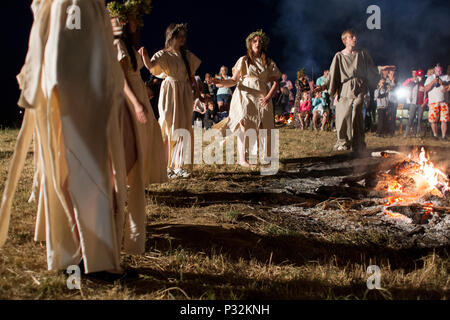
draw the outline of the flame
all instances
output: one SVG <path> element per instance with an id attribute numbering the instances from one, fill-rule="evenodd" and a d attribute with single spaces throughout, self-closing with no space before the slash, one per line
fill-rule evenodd
<path id="1" fill-rule="evenodd" d="M 399 174 L 417 178 L 415 179 L 422 187 L 422 194 L 430 192 L 441 197 L 444 197 L 443 191 L 450 189 L 450 184 L 446 174 L 434 166 L 424 148 L 422 147 L 417 160 L 410 154 L 408 156 L 409 160 L 415 162 L 402 172 Z M 396 177 L 389 183 L 387 191 L 391 193 L 404 193 L 404 186 L 400 184 Z"/>
<path id="2" fill-rule="evenodd" d="M 278 116 L 279 115 L 275 115 L 275 122 L 281 124 L 285 125 L 287 124 L 291 124 L 294 120 L 294 114 L 290 113 L 288 116 L 284 115 Z"/>
<path id="3" fill-rule="evenodd" d="M 389 184 L 388 188 L 388 192 L 393 193 L 403 193 L 404 189 L 402 185 L 395 179 Z"/>
<path id="4" fill-rule="evenodd" d="M 394 177 L 388 185 L 387 190 L 390 193 L 395 195 L 386 198 L 385 208 L 384 213 L 389 216 L 396 219 L 403 219 L 407 218 L 404 215 L 390 211 L 389 207 L 393 205 L 398 205 L 416 201 L 428 192 L 440 197 L 445 197 L 445 193 L 450 189 L 450 182 L 445 173 L 434 166 L 424 148 L 422 146 L 419 156 L 408 155 L 409 161 L 413 163 L 406 163 L 406 165 L 400 165 L 396 168 L 400 170 L 398 177 Z M 416 184 L 417 191 L 413 193 L 406 193 L 403 185 L 398 180 L 399 176 L 405 176 L 413 179 Z M 434 204 L 431 202 L 427 202 L 422 205 L 425 213 L 421 218 L 425 221 L 434 210 Z"/>
<path id="5" fill-rule="evenodd" d="M 419 165 L 418 174 L 422 176 L 424 180 L 428 183 L 430 189 L 435 193 L 437 193 L 440 197 L 444 197 L 444 195 L 438 187 L 441 183 L 439 178 L 444 181 L 446 181 L 448 186 L 448 180 L 446 175 L 440 170 L 434 167 L 433 163 L 431 162 L 428 154 L 426 153 L 424 148 L 422 146 L 418 163 Z"/>

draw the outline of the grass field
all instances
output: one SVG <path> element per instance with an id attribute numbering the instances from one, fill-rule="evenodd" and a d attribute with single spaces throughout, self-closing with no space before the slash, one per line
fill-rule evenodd
<path id="1" fill-rule="evenodd" d="M 148 220 L 147 249 L 144 255 L 138 256 L 123 255 L 123 264 L 138 269 L 140 279 L 110 283 L 83 278 L 81 290 L 69 290 L 66 286 L 66 277 L 60 272 L 47 272 L 45 243 L 33 242 L 36 205 L 28 203 L 33 174 L 32 153 L 30 152 L 15 198 L 8 241 L 0 251 L 0 299 L 448 299 L 450 286 L 448 274 L 450 265 L 447 249 L 429 250 L 418 256 L 399 253 L 396 262 L 383 257 L 385 250 L 392 250 L 383 238 L 372 237 L 369 241 L 377 254 L 373 257 L 362 249 L 368 240 L 363 238 L 349 238 L 335 232 L 320 237 L 311 230 L 292 231 L 282 218 L 271 213 L 267 209 L 278 204 L 268 205 L 259 200 L 232 196 L 251 191 L 266 179 L 257 171 L 232 165 L 208 165 L 196 166 L 192 178 L 176 180 L 166 184 L 150 186 L 147 191 L 147 209 Z M 336 133 L 304 131 L 284 128 L 280 130 L 280 157 L 282 162 L 291 159 L 338 154 L 332 150 Z M 365 139 L 369 148 L 411 147 L 417 145 L 450 147 L 450 142 L 435 141 L 430 139 L 378 138 L 369 133 Z M 3 192 L 9 164 L 18 130 L 7 129 L 0 131 L 0 191 Z M 366 268 L 373 263 L 380 265 L 382 290 L 368 290 L 366 284 L 367 277 Z"/>

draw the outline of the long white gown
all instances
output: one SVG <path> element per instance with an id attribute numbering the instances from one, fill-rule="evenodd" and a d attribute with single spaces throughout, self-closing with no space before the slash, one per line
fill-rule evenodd
<path id="1" fill-rule="evenodd" d="M 168 167 L 172 168 L 182 164 L 184 156 L 183 149 L 184 142 L 175 137 L 175 130 L 180 129 L 184 129 L 189 132 L 193 142 L 192 117 L 192 112 L 194 101 L 192 88 L 185 65 L 180 52 L 178 51 L 160 50 L 150 59 L 157 62 L 156 66 L 150 70 L 154 76 L 164 79 L 161 86 L 159 101 L 158 106 L 160 116 L 159 120 L 164 140 L 169 138 L 169 154 Z M 194 75 L 202 61 L 189 51 L 187 51 L 187 58 L 191 68 L 190 72 Z M 193 144 L 191 141 L 191 164 L 193 160 Z"/>
<path id="2" fill-rule="evenodd" d="M 35 239 L 46 241 L 48 270 L 60 270 L 79 263 L 82 258 L 86 272 L 120 269 L 120 252 L 124 220 L 124 207 L 126 199 L 126 171 L 120 129 L 119 108 L 123 101 L 123 73 L 117 59 L 117 52 L 113 45 L 112 27 L 103 0 L 34 0 L 32 6 L 34 17 L 26 60 L 18 79 L 22 93 L 18 104 L 26 109 L 25 116 L 15 149 L 0 209 L 0 246 L 6 242 L 12 201 L 34 131 L 38 158 L 36 165 L 40 174 L 38 214 Z M 138 238 L 139 234 L 131 232 L 127 234 L 131 242 Z"/>
<path id="3" fill-rule="evenodd" d="M 260 107 L 260 100 L 267 95 L 270 89 L 268 83 L 277 80 L 281 77 L 281 73 L 273 60 L 271 60 L 266 68 L 261 58 L 255 59 L 255 64 L 251 64 L 244 56 L 238 59 L 233 69 L 233 74 L 240 71 L 241 74 L 240 79 L 233 94 L 230 105 L 229 120 L 229 128 L 233 131 L 239 128 L 241 121 L 246 129 L 257 129 L 261 126 L 265 129 L 274 129 L 274 118 L 272 101 L 270 101 L 266 107 Z"/>

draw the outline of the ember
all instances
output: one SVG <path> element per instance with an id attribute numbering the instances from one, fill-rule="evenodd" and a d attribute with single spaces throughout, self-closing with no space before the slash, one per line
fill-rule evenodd
<path id="1" fill-rule="evenodd" d="M 280 115 L 282 116 L 275 115 L 275 123 L 283 125 L 285 125 L 293 123 L 294 119 L 294 114 L 291 113 L 287 115 Z"/>
<path id="2" fill-rule="evenodd" d="M 446 197 L 450 188 L 450 182 L 445 173 L 434 166 L 424 148 L 421 148 L 420 154 L 416 149 L 408 156 L 408 160 L 397 164 L 392 172 L 391 180 L 387 184 L 387 191 L 393 195 L 386 198 L 385 208 L 384 213 L 390 217 L 408 221 L 404 215 L 398 211 L 404 211 L 403 208 L 408 207 L 412 204 L 417 203 L 423 213 L 421 219 L 425 221 L 428 220 L 429 215 L 434 212 L 434 204 L 430 202 L 420 204 L 423 197 L 428 194 L 442 198 Z"/>

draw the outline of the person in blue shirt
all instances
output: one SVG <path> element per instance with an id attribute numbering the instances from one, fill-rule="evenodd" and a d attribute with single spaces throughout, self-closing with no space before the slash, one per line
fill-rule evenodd
<path id="1" fill-rule="evenodd" d="M 317 121 L 320 116 L 322 119 L 321 124 L 321 131 L 324 131 L 328 116 L 327 104 L 326 103 L 325 96 L 321 93 L 320 92 L 316 92 L 314 97 L 311 102 L 312 102 L 313 110 L 312 109 L 313 117 L 313 129 L 318 131 L 317 126 Z"/>

